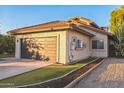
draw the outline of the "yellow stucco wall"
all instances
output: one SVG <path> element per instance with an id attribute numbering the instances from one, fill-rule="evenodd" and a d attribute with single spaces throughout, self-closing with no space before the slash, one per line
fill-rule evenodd
<path id="1" fill-rule="evenodd" d="M 85 31 L 89 32 L 95 35 L 95 36 L 90 39 L 90 46 L 91 56 L 96 57 L 108 57 L 108 36 L 105 34 L 101 33 L 91 30 L 84 28 L 82 29 L 87 30 Z M 92 40 L 103 40 L 104 42 L 104 49 L 92 49 Z"/>
<path id="2" fill-rule="evenodd" d="M 38 37 L 47 37 L 56 36 L 57 38 L 57 56 L 56 54 L 57 59 L 56 57 L 57 62 L 65 64 L 66 62 L 66 49 L 67 51 L 66 44 L 66 35 L 67 31 L 52 31 L 50 32 L 46 32 L 34 33 L 28 34 L 16 35 L 16 41 L 18 40 L 18 42 L 16 42 L 16 55 L 17 58 L 20 58 L 20 39 L 23 38 L 30 38 L 35 37 L 33 38 Z"/>
<path id="3" fill-rule="evenodd" d="M 91 45 L 89 45 L 90 43 L 90 37 L 79 32 L 75 31 L 68 31 L 67 34 L 67 39 L 68 37 L 67 43 L 68 41 L 67 46 L 68 47 L 67 54 L 67 62 L 69 62 L 69 58 L 71 58 L 69 56 L 73 55 L 73 57 L 71 61 L 74 62 L 72 61 L 76 61 L 89 57 L 91 54 L 89 46 Z M 73 50 L 71 49 L 71 45 L 72 37 L 76 37 L 82 41 L 86 44 L 86 48 L 79 49 Z"/>
<path id="4" fill-rule="evenodd" d="M 94 31 L 90 31 L 89 29 L 89 31 L 96 35 L 97 36 L 91 37 L 90 37 L 79 32 L 70 30 L 64 30 L 60 31 L 54 31 L 35 33 L 28 34 L 16 35 L 16 48 L 15 55 L 16 53 L 16 58 L 20 58 L 20 39 L 23 38 L 41 37 L 47 37 L 56 36 L 57 38 L 57 50 L 56 61 L 60 63 L 65 64 L 70 62 L 70 56 L 73 55 L 73 58 L 71 58 L 71 61 L 76 61 L 86 58 L 90 56 L 99 57 L 106 57 L 108 56 L 107 52 L 108 50 L 107 46 L 108 48 L 108 42 L 107 44 L 108 38 L 107 40 L 107 35 L 102 34 Z M 86 48 L 79 49 L 73 50 L 71 50 L 71 41 L 73 36 L 77 37 L 79 39 L 85 43 L 86 43 Z M 97 40 L 101 39 L 104 40 L 104 49 L 92 49 L 92 45 L 91 41 L 94 39 L 99 39 Z M 17 41 L 18 39 L 18 43 Z"/>
<path id="5" fill-rule="evenodd" d="M 96 36 L 95 36 L 90 40 L 91 46 L 90 48 L 92 52 L 91 55 L 91 56 L 96 57 L 108 57 L 108 36 L 107 35 L 96 32 L 95 33 Z M 92 49 L 92 40 L 103 40 L 104 42 L 104 49 Z"/>

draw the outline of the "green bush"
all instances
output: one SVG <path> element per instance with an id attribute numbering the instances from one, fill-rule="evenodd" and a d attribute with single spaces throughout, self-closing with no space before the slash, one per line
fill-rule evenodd
<path id="1" fill-rule="evenodd" d="M 0 54 L 14 54 L 15 50 L 15 37 L 13 36 L 8 35 L 10 36 L 7 35 L 0 35 Z"/>

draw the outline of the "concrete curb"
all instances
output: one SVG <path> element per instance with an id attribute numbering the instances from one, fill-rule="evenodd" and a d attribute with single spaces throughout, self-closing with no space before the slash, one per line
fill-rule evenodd
<path id="1" fill-rule="evenodd" d="M 99 59 L 100 58 L 97 58 L 93 60 L 87 64 L 82 66 L 79 68 L 77 68 L 62 76 L 55 78 L 44 81 L 37 83 L 25 85 L 20 86 L 16 86 L 16 88 L 19 88 L 24 87 L 37 85 L 42 84 L 47 82 L 51 82 L 51 81 L 59 79 L 64 77 L 77 70 L 93 62 Z"/>
<path id="2" fill-rule="evenodd" d="M 66 86 L 63 88 L 72 88 L 83 78 L 91 72 L 100 65 L 102 64 L 105 59 L 103 59 L 103 60 L 92 68 L 90 69 L 86 72 L 74 80 Z"/>

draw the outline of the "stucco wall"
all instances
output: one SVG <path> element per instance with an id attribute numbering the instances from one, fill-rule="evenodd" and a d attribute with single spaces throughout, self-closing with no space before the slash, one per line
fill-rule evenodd
<path id="1" fill-rule="evenodd" d="M 108 57 L 108 36 L 97 32 L 95 33 L 96 37 L 95 35 L 92 39 L 91 37 L 90 44 L 91 42 L 91 48 L 90 46 L 91 52 L 92 50 L 91 56 L 96 57 Z M 104 49 L 92 49 L 92 40 L 103 40 L 104 42 Z"/>
<path id="2" fill-rule="evenodd" d="M 39 37 L 47 37 L 56 36 L 57 38 L 57 56 L 56 54 L 57 60 L 56 61 L 60 63 L 61 63 L 65 64 L 66 62 L 66 48 L 67 50 L 66 45 L 66 31 L 53 31 L 51 32 L 46 32 L 36 33 L 28 34 L 16 35 L 16 52 L 15 53 L 17 58 L 20 58 L 20 45 L 21 47 L 20 43 L 20 39 L 22 38 L 26 38 Z M 18 43 L 17 41 L 18 39 Z"/>
<path id="3" fill-rule="evenodd" d="M 82 27 L 82 29 L 86 30 L 86 31 L 91 33 L 95 35 L 95 36 L 90 39 L 90 46 L 91 56 L 96 57 L 108 57 L 108 36 L 105 34 L 101 33 L 91 30 L 87 29 Z M 92 40 L 103 40 L 104 42 L 104 49 L 92 49 Z"/>
<path id="4" fill-rule="evenodd" d="M 60 63 L 66 64 L 66 62 L 75 61 L 76 61 L 86 58 L 90 56 L 99 57 L 108 57 L 108 39 L 107 35 L 102 34 L 97 32 L 88 30 L 90 32 L 94 34 L 95 35 L 94 37 L 90 37 L 79 32 L 70 30 L 69 31 L 63 30 L 65 31 L 60 31 L 44 32 L 28 34 L 16 35 L 16 48 L 15 55 L 16 53 L 16 58 L 20 58 L 20 39 L 23 38 L 41 37 L 47 37 L 56 36 L 57 38 L 57 52 L 56 59 L 57 59 L 56 61 Z M 71 48 L 71 41 L 73 36 L 77 37 L 79 39 L 85 43 L 86 43 L 86 48 L 79 49 L 73 50 Z M 104 49 L 92 49 L 92 40 L 104 40 Z M 73 58 L 69 57 L 72 55 L 73 55 Z"/>
<path id="5" fill-rule="evenodd" d="M 91 55 L 90 48 L 89 49 L 90 45 L 89 46 L 90 42 L 90 37 L 76 31 L 68 31 L 67 34 L 67 39 L 68 37 L 67 42 L 68 42 L 67 45 L 68 48 L 67 52 L 68 50 L 67 55 L 67 62 L 69 62 L 70 60 L 70 56 L 73 55 L 73 57 L 71 61 L 77 61 L 88 57 Z M 76 37 L 82 41 L 86 43 L 86 48 L 79 49 L 73 50 L 71 49 L 71 45 L 72 37 Z"/>

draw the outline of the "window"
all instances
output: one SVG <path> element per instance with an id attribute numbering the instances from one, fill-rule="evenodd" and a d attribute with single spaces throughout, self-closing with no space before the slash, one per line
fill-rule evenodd
<path id="1" fill-rule="evenodd" d="M 97 49 L 97 40 L 92 40 L 92 49 Z"/>
<path id="2" fill-rule="evenodd" d="M 104 41 L 102 40 L 92 40 L 92 49 L 104 49 Z"/>
<path id="3" fill-rule="evenodd" d="M 74 38 L 73 40 L 74 44 L 76 42 L 76 38 Z"/>
<path id="4" fill-rule="evenodd" d="M 81 48 L 86 48 L 86 43 L 82 41 L 81 42 Z"/>
<path id="5" fill-rule="evenodd" d="M 77 41 L 78 47 L 79 48 L 81 48 L 81 41 L 79 40 Z"/>
<path id="6" fill-rule="evenodd" d="M 78 39 L 76 44 L 76 48 L 81 48 L 81 40 Z"/>
<path id="7" fill-rule="evenodd" d="M 76 48 L 77 37 L 72 37 L 71 45 L 71 49 L 73 50 L 77 49 Z"/>
<path id="8" fill-rule="evenodd" d="M 103 40 L 98 40 L 98 48 L 100 49 L 104 49 L 104 44 Z"/>
<path id="9" fill-rule="evenodd" d="M 72 37 L 71 45 L 71 49 L 74 50 L 78 49 L 79 48 L 83 48 L 81 49 L 86 48 L 86 43 L 85 43 L 81 40 L 76 37 Z"/>
<path id="10" fill-rule="evenodd" d="M 79 39 L 77 39 L 76 46 L 76 48 L 86 48 L 86 44 L 84 42 Z"/>

